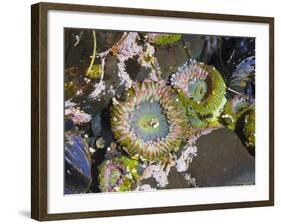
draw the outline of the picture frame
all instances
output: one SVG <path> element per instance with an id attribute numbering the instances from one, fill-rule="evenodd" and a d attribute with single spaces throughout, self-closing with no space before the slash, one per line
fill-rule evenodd
<path id="1" fill-rule="evenodd" d="M 231 15 L 176 11 L 157 10 L 151 9 L 123 8 L 85 5 L 62 4 L 52 3 L 39 3 L 31 6 L 31 60 L 31 147 L 31 218 L 41 221 L 68 219 L 74 219 L 117 216 L 150 214 L 195 211 L 211 210 L 233 208 L 241 208 L 267 206 L 274 206 L 274 18 L 268 17 Z M 262 26 L 267 31 L 264 38 L 256 37 L 267 41 L 260 43 L 266 45 L 266 56 L 267 63 L 264 65 L 268 75 L 265 78 L 268 85 L 265 90 L 266 94 L 265 100 L 267 103 L 263 111 L 258 112 L 259 116 L 266 112 L 265 124 L 267 128 L 263 134 L 268 137 L 267 148 L 265 154 L 265 159 L 260 158 L 260 151 L 256 152 L 256 158 L 261 159 L 256 164 L 256 172 L 260 171 L 258 164 L 263 161 L 266 167 L 265 178 L 258 178 L 256 185 L 262 182 L 265 190 L 262 199 L 254 198 L 237 201 L 230 201 L 225 202 L 221 200 L 206 202 L 191 202 L 186 205 L 184 201 L 179 204 L 176 202 L 169 204 L 169 199 L 164 205 L 156 205 L 147 203 L 142 207 L 130 207 L 130 205 L 125 205 L 128 207 L 110 209 L 92 210 L 91 206 L 85 205 L 81 211 L 78 209 L 70 209 L 66 207 L 56 212 L 50 212 L 50 202 L 52 195 L 50 192 L 53 182 L 51 173 L 53 169 L 56 169 L 56 161 L 60 161 L 63 165 L 63 158 L 59 158 L 55 161 L 50 147 L 54 145 L 50 141 L 51 130 L 50 125 L 50 116 L 59 118 L 61 114 L 56 114 L 56 110 L 52 111 L 53 106 L 50 106 L 54 97 L 50 97 L 50 91 L 55 95 L 59 92 L 63 92 L 63 86 L 54 85 L 54 77 L 50 78 L 51 66 L 53 66 L 49 49 L 53 43 L 50 36 L 50 31 L 54 22 L 59 23 L 56 19 L 63 16 L 58 14 L 63 13 L 66 19 L 68 14 L 76 13 L 79 18 L 90 16 L 92 14 L 100 14 L 110 22 L 110 16 L 115 16 L 137 18 L 141 21 L 148 18 L 161 19 L 166 21 L 181 20 L 188 20 L 196 21 L 203 26 L 205 26 L 199 22 L 204 21 L 216 23 L 223 22 L 227 24 L 249 24 L 255 26 Z M 120 201 L 122 194 L 111 194 L 98 196 L 97 200 L 101 203 L 107 196 L 107 200 Z M 51 19 L 50 12 L 58 12 L 57 16 Z M 261 67 L 260 62 L 265 59 L 261 57 L 257 61 L 257 67 Z M 57 77 L 63 77 L 63 70 L 56 70 L 61 72 L 61 74 L 56 74 Z M 63 55 L 63 48 L 55 48 L 55 49 Z M 153 192 L 142 192 L 152 197 Z M 95 203 L 94 196 L 87 201 Z M 173 197 L 174 191 L 169 191 L 170 197 Z M 68 201 L 73 199 L 68 196 L 60 195 L 66 197 Z M 79 23 L 73 23 L 73 27 L 77 27 Z M 63 139 L 63 133 L 57 137 Z M 256 127 L 261 120 L 257 119 Z M 124 193 L 132 195 L 130 197 L 134 198 L 131 193 Z M 200 26 L 196 32 L 200 32 Z M 257 88 L 256 93 L 261 90 Z M 75 201 L 80 200 L 78 196 Z M 219 31 L 214 30 L 214 34 Z"/>

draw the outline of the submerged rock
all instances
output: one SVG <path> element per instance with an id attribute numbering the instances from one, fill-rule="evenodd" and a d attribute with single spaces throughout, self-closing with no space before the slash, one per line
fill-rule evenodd
<path id="1" fill-rule="evenodd" d="M 101 116 L 100 114 L 96 114 L 91 121 L 91 126 L 92 132 L 94 137 L 97 137 L 101 135 L 102 131 L 102 121 Z"/>
<path id="2" fill-rule="evenodd" d="M 177 68 L 186 62 L 187 59 L 189 58 L 183 45 L 180 41 L 179 43 L 178 43 L 172 47 L 163 46 L 157 47 L 155 52 L 155 56 L 157 59 L 162 73 L 161 76 L 162 79 L 167 80 L 171 74 L 171 73 L 176 72 Z"/>
<path id="3" fill-rule="evenodd" d="M 198 154 L 190 165 L 189 170 L 193 178 L 196 178 L 196 183 L 198 187 L 226 186 L 237 185 L 244 185 L 255 184 L 255 159 L 248 152 L 235 132 L 226 128 L 222 128 L 214 131 L 213 132 L 198 139 L 197 144 L 198 149 L 197 154 Z"/>

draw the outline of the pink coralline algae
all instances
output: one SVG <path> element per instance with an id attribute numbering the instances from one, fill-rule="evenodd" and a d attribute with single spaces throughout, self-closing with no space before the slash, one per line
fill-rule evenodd
<path id="1" fill-rule="evenodd" d="M 89 122 L 91 119 L 92 118 L 91 115 L 88 114 L 82 111 L 81 111 L 79 107 L 69 107 L 71 108 L 66 108 L 65 111 L 65 115 L 66 117 L 71 119 L 72 120 L 74 124 L 79 124 L 77 125 Z"/>

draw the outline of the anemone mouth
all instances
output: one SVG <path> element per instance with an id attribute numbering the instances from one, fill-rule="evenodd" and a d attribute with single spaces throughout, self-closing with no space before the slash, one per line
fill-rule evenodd
<path id="1" fill-rule="evenodd" d="M 189 84 L 190 94 L 190 98 L 198 102 L 198 101 L 202 101 L 205 97 L 208 90 L 208 87 L 205 81 L 201 80 L 194 80 L 196 81 L 191 81 Z"/>
<path id="2" fill-rule="evenodd" d="M 202 116 L 212 114 L 222 107 L 223 107 L 223 102 L 225 98 L 225 93 L 226 87 L 223 79 L 218 71 L 213 67 L 194 60 L 189 60 L 184 66 L 178 69 L 177 73 L 173 74 L 170 80 L 172 86 L 178 90 L 181 98 L 185 103 L 192 111 L 190 112 L 195 112 Z"/>
<path id="3" fill-rule="evenodd" d="M 130 117 L 132 118 L 131 127 L 138 138 L 140 138 L 145 142 L 158 140 L 157 139 L 165 138 L 168 135 L 169 131 L 169 126 L 167 118 L 163 109 L 159 102 L 155 101 L 153 102 L 145 101 L 140 103 L 138 109 L 135 110 L 131 112 Z"/>
<path id="4" fill-rule="evenodd" d="M 179 99 L 176 91 L 165 83 L 164 81 L 156 82 L 145 80 L 144 82 L 135 84 L 132 88 L 127 91 L 127 99 L 124 101 L 120 101 L 111 107 L 111 127 L 116 140 L 131 157 L 136 157 L 141 159 L 150 161 L 159 160 L 166 156 L 170 153 L 179 149 L 181 144 L 186 138 L 187 129 L 188 129 L 185 109 Z"/>

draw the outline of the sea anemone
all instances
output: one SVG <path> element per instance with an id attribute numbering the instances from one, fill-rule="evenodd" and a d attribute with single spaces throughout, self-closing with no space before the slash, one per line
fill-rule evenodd
<path id="1" fill-rule="evenodd" d="M 250 149 L 254 149 L 255 147 L 255 111 L 256 110 L 252 109 L 245 114 L 244 121 L 244 125 L 243 132 L 245 139 L 245 145 Z"/>
<path id="2" fill-rule="evenodd" d="M 180 98 L 183 102 L 187 109 L 187 113 L 190 118 L 192 125 L 201 127 L 203 126 L 207 126 L 207 124 L 216 120 L 220 113 L 223 107 L 226 102 L 225 95 L 226 88 L 225 83 L 219 72 L 213 67 L 190 59 L 187 63 L 180 68 L 178 70 L 176 73 L 172 74 L 170 81 L 172 86 L 178 90 Z"/>
<path id="3" fill-rule="evenodd" d="M 224 107 L 224 109 L 222 113 L 221 112 L 220 120 L 223 125 L 230 129 L 235 130 L 236 124 L 238 119 L 244 114 L 252 107 L 250 103 L 247 101 L 245 97 L 236 95 L 236 96 L 229 100 L 227 102 Z"/>
<path id="4" fill-rule="evenodd" d="M 71 81 L 70 82 L 66 82 L 64 85 L 64 88 L 65 98 L 68 99 L 74 96 L 76 93 L 78 89 L 75 83 Z"/>
<path id="5" fill-rule="evenodd" d="M 128 153 L 130 157 L 135 157 L 142 160 L 157 161 L 168 156 L 172 152 L 177 151 L 180 147 L 182 142 L 186 139 L 188 128 L 187 119 L 185 109 L 178 97 L 177 92 L 163 81 L 155 82 L 149 80 L 145 80 L 141 83 L 136 83 L 125 93 L 127 98 L 123 101 L 118 101 L 114 100 L 111 110 L 111 127 L 116 140 L 122 147 L 124 151 Z"/>
<path id="6" fill-rule="evenodd" d="M 229 87 L 236 92 L 237 92 L 242 95 L 245 95 L 249 101 L 253 102 L 255 97 L 255 56 L 250 56 L 241 61 L 238 65 L 235 66 L 234 71 L 231 76 L 230 79 L 229 83 Z"/>
<path id="7" fill-rule="evenodd" d="M 170 34 L 152 33 L 148 33 L 147 36 L 148 41 L 154 44 L 162 46 L 163 45 L 173 44 L 174 43 L 178 41 L 182 38 L 182 35 L 180 34 Z"/>
<path id="8" fill-rule="evenodd" d="M 130 191 L 134 185 L 138 180 L 140 176 L 141 171 L 141 167 L 138 162 L 139 161 L 133 160 L 132 160 L 124 156 L 119 156 L 121 157 L 116 157 L 111 160 L 105 160 L 99 167 L 99 187 L 102 192 L 119 192 Z"/>

